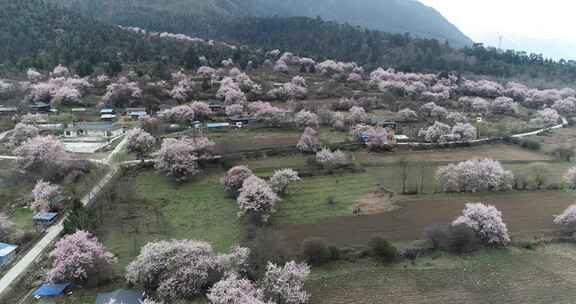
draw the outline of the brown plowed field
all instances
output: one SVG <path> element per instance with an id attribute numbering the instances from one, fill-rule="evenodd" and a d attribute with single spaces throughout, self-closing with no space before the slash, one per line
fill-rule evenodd
<path id="1" fill-rule="evenodd" d="M 494 205 L 502 212 L 512 236 L 525 238 L 553 233 L 555 228 L 552 222 L 553 215 L 559 213 L 576 200 L 576 194 L 567 192 L 556 191 L 552 192 L 518 192 L 469 195 L 446 195 L 411 197 L 404 197 L 397 203 L 400 208 L 391 212 L 361 216 L 352 216 L 336 217 L 309 224 L 290 224 L 280 225 L 279 229 L 284 235 L 292 249 L 297 249 L 305 238 L 312 236 L 321 237 L 336 245 L 348 246 L 365 244 L 374 235 L 379 235 L 393 241 L 406 241 L 422 239 L 424 229 L 429 225 L 436 224 L 449 223 L 459 215 L 466 202 L 474 202 L 483 201 Z"/>

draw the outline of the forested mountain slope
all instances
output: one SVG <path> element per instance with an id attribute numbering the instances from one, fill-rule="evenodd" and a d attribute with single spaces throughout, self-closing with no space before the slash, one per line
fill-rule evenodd
<path id="1" fill-rule="evenodd" d="M 414 0 L 299 0 L 164 0 L 160 1 L 148 0 L 49 0 L 83 12 L 117 23 L 131 20 L 138 15 L 142 18 L 156 18 L 167 15 L 157 13 L 165 13 L 203 18 L 209 15 L 220 20 L 228 18 L 253 16 L 262 17 L 277 16 L 290 17 L 294 16 L 319 17 L 325 20 L 351 24 L 385 32 L 398 33 L 409 33 L 418 37 L 437 39 L 443 41 L 448 40 L 451 45 L 460 47 L 469 45 L 473 42 L 434 9 Z"/>

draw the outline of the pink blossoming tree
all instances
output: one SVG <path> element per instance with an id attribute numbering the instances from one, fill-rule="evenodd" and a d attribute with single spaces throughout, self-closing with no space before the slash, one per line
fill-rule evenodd
<path id="1" fill-rule="evenodd" d="M 117 261 L 113 254 L 107 251 L 104 247 L 96 238 L 86 231 L 77 231 L 76 233 L 66 236 L 57 242 L 53 251 L 49 255 L 52 260 L 52 267 L 48 274 L 48 279 L 52 282 L 58 283 L 67 281 L 80 282 L 86 281 L 92 276 L 100 276 L 106 272 L 105 269 Z"/>
<path id="2" fill-rule="evenodd" d="M 200 173 L 200 169 L 198 167 L 198 158 L 195 154 L 195 148 L 193 144 L 186 140 L 166 139 L 163 142 L 156 160 L 156 169 L 161 172 L 178 180 L 182 181 L 192 176 L 194 176 Z"/>
<path id="3" fill-rule="evenodd" d="M 304 130 L 304 131 L 297 145 L 298 150 L 308 153 L 318 151 L 320 148 L 320 141 L 318 136 L 318 132 L 312 128 L 308 127 Z"/>
<path id="4" fill-rule="evenodd" d="M 41 136 L 37 136 L 24 142 L 22 145 L 14 150 L 14 155 L 18 157 L 17 164 L 20 168 L 29 171 L 56 170 L 60 170 L 66 165 L 66 161 L 70 159 L 70 157 L 66 151 L 63 144 L 53 137 L 49 136 L 45 137 Z"/>
<path id="5" fill-rule="evenodd" d="M 451 224 L 455 226 L 463 224 L 469 227 L 476 232 L 480 239 L 487 245 L 500 246 L 504 246 L 510 243 L 510 238 L 507 227 L 502 218 L 502 213 L 497 209 L 494 206 L 481 203 L 468 203 L 460 216 Z"/>
<path id="6" fill-rule="evenodd" d="M 236 166 L 231 168 L 221 180 L 221 182 L 227 192 L 235 194 L 241 189 L 243 184 L 246 179 L 254 175 L 252 171 L 248 167 L 244 166 Z"/>
<path id="7" fill-rule="evenodd" d="M 280 199 L 267 182 L 255 176 L 251 176 L 244 181 L 237 200 L 240 209 L 239 216 L 244 216 L 246 215 L 258 217 L 262 222 L 267 222 L 271 214 L 275 212 L 275 206 L 280 200 Z"/>
<path id="8" fill-rule="evenodd" d="M 56 206 L 52 205 L 53 199 L 61 194 L 61 190 L 60 186 L 49 183 L 51 182 L 46 182 L 40 179 L 36 184 L 32 191 L 32 195 L 34 200 L 31 207 L 37 211 L 41 212 L 45 212 L 56 211 L 62 208 L 64 206 Z"/>
<path id="9" fill-rule="evenodd" d="M 150 134 L 140 128 L 136 128 L 129 131 L 127 135 L 127 147 L 126 145 L 127 150 L 133 153 L 136 153 L 138 159 L 143 159 L 143 157 L 147 155 L 153 151 L 156 143 L 156 139 Z"/>

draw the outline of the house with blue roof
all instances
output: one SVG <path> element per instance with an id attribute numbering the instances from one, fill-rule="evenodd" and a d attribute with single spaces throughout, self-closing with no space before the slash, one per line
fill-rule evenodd
<path id="1" fill-rule="evenodd" d="M 33 221 L 35 224 L 47 226 L 51 224 L 57 217 L 58 215 L 57 213 L 45 212 L 40 212 L 33 216 Z"/>
<path id="2" fill-rule="evenodd" d="M 66 290 L 70 285 L 69 281 L 64 283 L 57 284 L 47 283 L 42 284 L 39 288 L 34 291 L 33 296 L 37 299 L 44 297 L 55 297 L 63 295 Z"/>
<path id="3" fill-rule="evenodd" d="M 7 265 L 13 260 L 16 254 L 16 250 L 18 246 L 10 244 L 4 243 L 0 243 L 0 267 Z"/>

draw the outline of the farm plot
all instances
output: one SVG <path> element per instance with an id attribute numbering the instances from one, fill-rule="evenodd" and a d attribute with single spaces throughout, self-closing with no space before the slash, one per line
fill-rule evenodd
<path id="1" fill-rule="evenodd" d="M 457 303 L 483 304 L 488 303 L 529 303 L 533 304 L 546 303 L 572 303 L 576 293 L 576 277 L 574 269 L 576 248 L 572 245 L 553 245 L 536 251 L 513 249 L 509 251 L 489 250 L 470 257 L 454 257 L 443 256 L 418 259 L 415 264 L 408 263 L 390 266 L 384 266 L 368 261 L 352 263 L 339 263 L 313 270 L 308 286 L 312 295 L 312 303 L 334 304 L 355 303 L 396 303 L 400 304 Z"/>
<path id="2" fill-rule="evenodd" d="M 241 232 L 239 220 L 236 215 L 237 209 L 235 202 L 225 194 L 218 180 L 225 173 L 218 171 L 185 184 L 179 185 L 167 178 L 159 175 L 152 171 L 145 171 L 117 186 L 115 198 L 105 198 L 98 204 L 97 211 L 102 222 L 98 229 L 98 237 L 119 259 L 119 266 L 122 270 L 139 252 L 141 247 L 151 241 L 171 239 L 192 239 L 209 241 L 219 252 L 227 250 L 239 241 Z"/>
<path id="3" fill-rule="evenodd" d="M 514 238 L 530 238 L 543 235 L 553 234 L 557 229 L 552 222 L 553 215 L 559 213 L 574 202 L 576 196 L 572 193 L 556 191 L 548 192 L 519 192 L 476 194 L 446 194 L 399 197 L 395 202 L 397 209 L 389 212 L 358 216 L 345 216 L 322 220 L 314 223 L 298 224 L 284 224 L 278 226 L 293 249 L 297 249 L 305 238 L 313 236 L 323 238 L 336 245 L 348 246 L 355 245 L 364 245 L 372 236 L 377 235 L 393 241 L 409 241 L 422 239 L 424 230 L 427 226 L 435 224 L 448 224 L 458 216 L 467 202 L 484 202 L 494 205 L 501 211 L 511 233 Z"/>
<path id="4" fill-rule="evenodd" d="M 216 148 L 218 152 L 223 154 L 253 150 L 276 148 L 280 146 L 295 146 L 297 143 L 302 133 L 302 130 L 296 129 L 262 128 L 249 128 L 245 129 L 238 129 L 216 130 L 208 131 L 205 135 L 217 144 Z M 349 135 L 345 132 L 339 132 L 326 128 L 320 130 L 319 135 L 322 143 L 326 144 L 345 141 Z"/>
<path id="5" fill-rule="evenodd" d="M 551 153 L 554 149 L 560 145 L 565 145 L 576 146 L 576 128 L 560 128 L 562 129 L 553 130 L 540 135 L 531 136 L 527 138 L 539 142 L 542 146 L 542 150 L 547 153 Z"/>
<path id="6" fill-rule="evenodd" d="M 384 153 L 380 154 L 365 152 L 358 152 L 356 156 L 358 160 L 363 163 L 372 163 L 385 162 L 394 163 L 403 160 L 411 162 L 425 161 L 430 162 L 452 162 L 463 161 L 475 158 L 490 158 L 501 161 L 549 161 L 554 159 L 550 156 L 524 149 L 514 145 L 498 144 L 496 145 L 484 145 L 467 148 L 459 148 L 428 151 L 424 151 L 404 152 L 400 151 L 396 153 Z"/>

